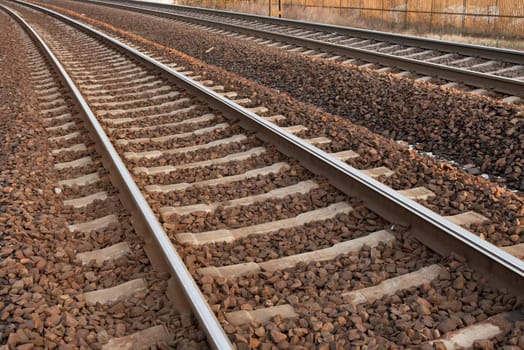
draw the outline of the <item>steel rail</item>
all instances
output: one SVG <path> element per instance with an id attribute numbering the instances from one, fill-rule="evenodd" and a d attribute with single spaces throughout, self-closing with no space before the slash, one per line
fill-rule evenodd
<path id="1" fill-rule="evenodd" d="M 509 254 L 492 244 L 481 239 L 477 236 L 412 200 L 399 194 L 391 188 L 377 181 L 354 168 L 266 120 L 228 99 L 188 78 L 165 65 L 103 33 L 56 12 L 37 5 L 25 3 L 19 0 L 13 0 L 52 15 L 105 40 L 141 59 L 143 63 L 160 70 L 180 87 L 194 94 L 197 98 L 223 113 L 226 118 L 238 122 L 243 127 L 256 133 L 259 138 L 274 145 L 287 156 L 298 159 L 305 168 L 328 179 L 332 185 L 348 195 L 362 199 L 367 207 L 391 222 L 409 226 L 409 233 L 431 249 L 444 256 L 455 252 L 468 259 L 471 267 L 493 282 L 518 296 L 524 296 L 524 262 Z"/>
<path id="2" fill-rule="evenodd" d="M 226 30 L 259 37 L 322 51 L 337 55 L 350 57 L 373 63 L 384 65 L 425 75 L 438 77 L 450 81 L 459 82 L 476 87 L 491 89 L 512 96 L 524 97 L 524 81 L 443 65 L 404 57 L 336 44 L 308 38 L 304 38 L 260 29 L 249 28 L 234 24 L 218 22 L 154 9 L 97 0 L 89 0 L 89 2 L 106 6 L 136 11 L 148 14 L 202 25 L 206 25 Z M 520 54 L 520 59 L 524 65 L 524 54 Z"/>
<path id="3" fill-rule="evenodd" d="M 217 15 L 278 25 L 291 26 L 298 28 L 327 32 L 373 40 L 389 42 L 404 45 L 449 52 L 490 59 L 500 60 L 517 64 L 524 64 L 524 52 L 517 50 L 490 47 L 421 37 L 410 35 L 406 35 L 352 27 L 288 19 L 220 10 L 197 7 L 149 2 L 138 0 L 118 0 L 122 3 L 133 3 L 147 6 L 201 13 L 212 15 Z"/>
<path id="4" fill-rule="evenodd" d="M 117 188 L 121 191 L 122 201 L 125 207 L 130 210 L 134 222 L 145 228 L 160 250 L 169 269 L 183 291 L 192 310 L 199 321 L 202 328 L 207 335 L 208 342 L 211 348 L 219 350 L 228 350 L 233 348 L 229 340 L 189 272 L 149 206 L 125 165 L 79 90 L 58 59 L 32 27 L 22 18 L 12 10 L 0 4 L 0 7 L 18 21 L 29 34 L 47 57 L 59 74 L 61 79 L 70 90 L 77 102 L 81 107 L 81 111 L 97 149 L 103 157 L 103 162 Z"/>

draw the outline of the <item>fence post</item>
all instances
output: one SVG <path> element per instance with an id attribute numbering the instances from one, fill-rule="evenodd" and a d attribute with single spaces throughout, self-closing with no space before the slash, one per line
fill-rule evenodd
<path id="1" fill-rule="evenodd" d="M 404 29 L 408 28 L 407 27 L 408 10 L 408 0 L 405 0 L 404 18 Z"/>
<path id="2" fill-rule="evenodd" d="M 499 4 L 499 0 L 496 0 L 495 9 L 496 7 L 497 12 L 493 22 L 494 23 L 493 28 L 493 32 L 495 33 L 497 38 L 499 38 L 500 34 L 498 31 L 498 22 L 500 18 L 499 16 L 500 14 Z"/>
<path id="3" fill-rule="evenodd" d="M 466 20 L 467 6 L 467 0 L 463 0 L 463 8 L 462 25 L 462 35 L 465 35 L 465 24 Z"/>
<path id="4" fill-rule="evenodd" d="M 434 4 L 435 0 L 432 0 L 431 3 L 430 17 L 429 24 L 429 31 L 432 32 L 433 25 L 432 24 L 434 9 Z"/>

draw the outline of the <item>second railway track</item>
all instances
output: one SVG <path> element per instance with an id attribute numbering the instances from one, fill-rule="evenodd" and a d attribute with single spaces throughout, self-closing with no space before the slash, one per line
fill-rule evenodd
<path id="1" fill-rule="evenodd" d="M 477 94 L 502 93 L 506 102 L 517 102 L 524 97 L 524 54 L 518 50 L 500 49 L 464 44 L 344 27 L 273 18 L 200 8 L 147 3 L 131 0 L 117 2 L 95 0 L 94 3 L 160 16 L 191 24 L 212 32 L 231 36 L 236 40 L 254 40 L 260 44 L 309 55 L 368 67 L 385 72 L 395 72 L 403 76 L 410 76 L 416 79 L 433 82 L 450 87 L 462 87 Z"/>
<path id="2" fill-rule="evenodd" d="M 60 59 L 130 170 L 172 243 L 176 246 L 224 328 L 238 348 L 288 348 L 292 346 L 331 348 L 363 347 L 441 347 L 519 345 L 519 325 L 523 318 L 517 298 L 522 295 L 524 271 L 520 231 L 510 230 L 511 236 L 493 240 L 513 256 L 449 221 L 465 226 L 483 225 L 487 218 L 467 210 L 449 212 L 448 220 L 408 199 L 418 200 L 443 213 L 435 194 L 426 188 L 409 186 L 400 194 L 372 178 L 386 182 L 395 173 L 385 167 L 371 167 L 357 171 L 343 162 L 356 164 L 369 155 L 331 144 L 331 140 L 297 124 L 289 124 L 285 115 L 265 115 L 267 108 L 255 105 L 247 98 L 235 97 L 236 93 L 175 65 L 175 70 L 99 33 L 89 32 L 86 27 L 53 13 L 61 21 L 9 3 L 34 25 Z M 210 325 L 192 305 L 212 345 L 223 349 L 224 343 L 212 343 L 215 335 L 205 327 Z M 448 258 L 444 259 L 415 241 L 412 236 Z M 451 250 L 463 256 L 448 256 Z M 65 161 L 83 162 L 82 157 Z M 479 329 L 485 336 L 478 340 Z M 67 128 L 66 122 L 55 127 Z"/>

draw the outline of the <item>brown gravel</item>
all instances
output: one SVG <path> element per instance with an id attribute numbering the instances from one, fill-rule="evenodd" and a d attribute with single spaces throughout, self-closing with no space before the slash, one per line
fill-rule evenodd
<path id="1" fill-rule="evenodd" d="M 238 75 L 288 94 L 299 101 L 315 105 L 330 113 L 348 118 L 353 122 L 394 140 L 403 140 L 416 146 L 418 150 L 432 153 L 440 157 L 458 162 L 462 166 L 473 164 L 477 171 L 500 177 L 496 181 L 515 189 L 524 190 L 524 117 L 524 111 L 517 106 L 504 104 L 486 97 L 469 95 L 430 84 L 375 71 L 302 56 L 267 47 L 261 48 L 254 43 L 239 41 L 151 16 L 137 14 L 127 11 L 63 0 L 51 2 L 80 12 L 86 16 L 93 17 L 177 50 Z M 178 33 L 171 36 L 165 33 Z"/>
<path id="2" fill-rule="evenodd" d="M 291 303 L 296 309 L 300 317 L 292 320 L 282 320 L 277 317 L 264 326 L 255 323 L 236 328 L 226 324 L 226 329 L 239 348 L 273 348 L 273 343 L 284 349 L 294 346 L 343 349 L 342 348 L 386 345 L 390 348 L 411 348 L 428 339 L 436 339 L 443 333 L 486 318 L 493 314 L 519 307 L 518 301 L 501 291 L 492 290 L 485 286 L 481 278 L 463 265 L 464 261 L 458 257 L 441 259 L 417 242 L 399 240 L 393 247 L 384 245 L 371 249 L 366 247 L 356 254 L 341 257 L 329 263 L 301 265 L 296 269 L 269 274 L 263 273 L 263 278 L 252 279 L 251 276 L 231 280 L 219 279 L 201 279 L 202 287 L 222 320 L 224 311 L 244 309 L 248 310 L 258 307 Z M 305 226 L 305 232 L 286 234 L 299 238 L 298 242 L 282 243 L 287 240 L 280 238 L 265 246 L 268 250 L 264 260 L 325 245 L 334 243 L 335 234 L 347 238 L 384 227 L 385 223 L 365 209 L 359 207 L 354 218 L 338 218 L 322 225 L 326 228 Z M 378 283 L 384 279 L 411 271 L 437 261 L 448 269 L 434 282 L 404 291 L 370 304 L 355 307 L 345 306 L 339 295 L 341 291 L 354 290 Z M 333 145 L 331 150 L 351 144 L 365 154 L 363 164 L 377 162 L 384 156 L 390 162 L 389 154 L 393 152 L 395 161 L 419 161 L 416 156 L 379 138 L 374 138 L 367 143 L 347 137 L 344 144 Z M 243 246 L 231 245 L 221 257 L 209 249 L 196 253 L 189 251 L 185 258 L 192 268 L 212 261 L 229 263 L 248 260 L 256 246 L 246 239 Z M 93 275 L 83 276 L 88 282 L 104 284 L 106 280 L 119 278 L 118 274 L 135 269 L 117 264 L 109 267 L 94 267 L 106 273 L 100 281 L 95 281 Z M 429 169 L 419 176 L 433 176 L 441 170 L 447 181 L 453 168 L 439 169 L 433 162 L 421 163 Z M 131 317 L 141 314 L 140 308 L 121 305 L 114 311 L 122 313 L 126 306 Z M 317 117 L 319 112 L 289 101 L 289 105 L 297 106 Z M 473 180 L 473 186 L 478 186 L 474 178 L 458 173 L 459 180 Z M 311 130 L 315 132 L 325 127 L 310 122 Z M 448 191 L 449 182 L 437 183 Z M 310 233 L 314 233 L 319 239 L 312 241 Z M 293 121 L 297 114 L 287 113 Z M 407 181 L 405 177 L 399 177 L 396 181 Z M 336 195 L 326 190 L 325 196 Z M 519 210 L 513 206 L 509 212 Z M 307 245 L 299 242 L 315 242 Z M 104 339 L 104 333 L 96 337 Z M 357 134 L 358 128 L 350 131 Z M 463 187 L 464 182 L 456 180 Z M 160 282 L 165 289 L 166 283 Z"/>

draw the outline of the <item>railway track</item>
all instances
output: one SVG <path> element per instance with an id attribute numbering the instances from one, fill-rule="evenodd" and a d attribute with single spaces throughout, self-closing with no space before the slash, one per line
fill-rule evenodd
<path id="1" fill-rule="evenodd" d="M 224 329 L 239 348 L 277 345 L 284 348 L 294 345 L 313 346 L 387 345 L 414 346 L 468 346 L 491 343 L 519 346 L 522 316 L 515 296 L 521 296 L 524 282 L 523 244 L 503 244 L 503 250 L 478 238 L 476 234 L 456 225 L 474 226 L 488 220 L 480 214 L 466 211 L 444 218 L 414 201 L 426 203 L 437 196 L 427 188 L 409 186 L 397 192 L 373 178 L 386 183 L 396 172 L 384 167 L 352 168 L 347 163 L 357 164 L 369 155 L 331 145 L 331 140 L 299 124 L 293 124 L 286 115 L 270 115 L 266 107 L 255 104 L 241 92 L 227 91 L 223 86 L 164 58 L 153 59 L 142 52 L 57 13 L 32 5 L 33 10 L 9 3 L 34 26 L 60 60 L 71 79 L 64 78 L 85 110 L 96 145 L 135 222 L 136 232 L 146 235 L 145 245 L 155 269 L 169 271 L 176 281 L 175 295 L 190 295 L 186 299 L 213 347 L 226 348 L 230 346 L 216 327 L 215 321 L 173 248 L 177 247 Z M 90 168 L 83 146 L 70 141 L 62 152 L 73 152 L 58 159 L 61 168 Z M 72 137 L 67 129 L 75 126 L 69 119 L 53 115 L 52 128 L 62 139 Z M 50 95 L 49 113 L 62 113 L 59 96 Z M 443 258 L 416 242 L 421 241 L 447 259 Z M 36 72 L 35 79 L 46 79 L 46 75 Z M 33 9 L 53 15 L 44 17 Z M 483 284 L 480 274 L 491 282 Z M 479 329 L 485 338 L 477 340 Z M 450 250 L 461 256 L 449 256 Z"/>
<path id="2" fill-rule="evenodd" d="M 265 46 L 275 47 L 292 52 L 300 52 L 307 55 L 354 64 L 384 72 L 391 72 L 408 77 L 450 87 L 457 87 L 479 95 L 499 94 L 505 102 L 517 103 L 524 95 L 524 54 L 518 50 L 501 49 L 442 41 L 417 37 L 322 24 L 305 22 L 183 6 L 147 3 L 141 1 L 129 0 L 116 2 L 95 0 L 90 2 L 164 17 L 190 24 L 201 29 L 229 36 L 237 40 L 250 40 Z"/>
<path id="3" fill-rule="evenodd" d="M 85 285 L 82 293 L 75 292 L 70 296 L 96 307 L 99 316 L 88 313 L 83 315 L 68 314 L 64 319 L 60 306 L 45 310 L 48 317 L 41 320 L 52 334 L 55 325 L 75 326 L 87 319 L 92 321 L 82 327 L 89 329 L 98 317 L 123 321 L 103 327 L 96 326 L 96 332 L 80 332 L 75 340 L 79 346 L 126 349 L 131 344 L 136 348 L 147 348 L 158 343 L 189 346 L 199 338 L 199 332 L 188 315 L 192 313 L 182 299 L 191 294 L 191 308 L 195 308 L 205 324 L 202 328 L 213 334 L 209 344 L 221 348 L 229 344 L 198 290 L 171 244 L 165 240 L 162 230 L 116 154 L 110 142 L 62 66 L 41 39 L 23 19 L 7 10 L 19 21 L 43 53 L 38 51 L 29 38 L 25 44 L 31 52 L 32 81 L 39 99 L 40 116 L 48 134 L 52 157 L 59 180 L 53 192 L 63 198 L 60 222 L 65 218 L 67 230 L 59 234 L 59 238 L 73 243 L 57 248 L 56 257 L 72 254 L 76 267 L 74 271 Z M 63 344 L 53 342 L 61 334 L 57 331 L 53 337 L 48 336 L 46 342 L 30 339 L 33 345 L 52 348 Z M 28 339 L 14 333 L 7 334 L 9 347 Z M 60 282 L 66 296 L 72 292 L 65 279 Z M 177 341 L 171 340 L 178 332 Z M 169 280 L 169 274 L 178 278 Z M 13 310 L 13 304 L 6 307 Z"/>

